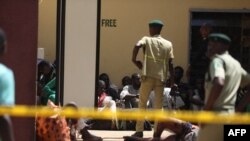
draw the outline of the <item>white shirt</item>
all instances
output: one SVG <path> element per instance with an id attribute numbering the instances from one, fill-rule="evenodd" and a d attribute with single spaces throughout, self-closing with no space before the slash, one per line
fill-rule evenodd
<path id="1" fill-rule="evenodd" d="M 171 89 L 171 88 L 166 87 L 164 88 L 163 97 L 163 108 L 166 109 L 175 109 L 175 108 L 177 109 L 185 105 L 185 104 L 180 96 L 178 96 L 174 97 L 170 95 Z M 151 91 L 151 93 L 149 97 L 148 103 L 147 104 L 149 108 L 153 108 L 154 99 L 154 95 L 155 95 L 154 91 Z"/>

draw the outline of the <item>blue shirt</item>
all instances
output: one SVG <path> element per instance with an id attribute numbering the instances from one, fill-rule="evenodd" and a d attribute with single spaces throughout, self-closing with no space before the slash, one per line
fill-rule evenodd
<path id="1" fill-rule="evenodd" d="M 0 63 L 0 105 L 2 105 L 9 106 L 14 105 L 15 101 L 15 85 L 14 76 L 12 70 L 8 68 L 4 65 Z"/>

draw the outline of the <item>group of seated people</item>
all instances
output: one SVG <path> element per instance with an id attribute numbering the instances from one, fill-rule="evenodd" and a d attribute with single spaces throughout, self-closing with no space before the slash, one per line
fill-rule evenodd
<path id="1" fill-rule="evenodd" d="M 68 141 L 77 141 L 77 137 L 81 136 L 80 137 L 84 140 L 93 141 L 102 141 L 103 139 L 90 133 L 88 130 L 91 126 L 87 124 L 87 120 L 81 119 L 77 119 L 61 117 L 60 115 L 53 115 L 55 116 L 47 117 L 37 117 L 36 120 L 36 140 L 39 141 L 55 141 L 59 140 Z M 48 106 L 54 109 L 59 109 L 62 108 L 56 105 L 55 106 L 56 92 L 56 63 L 50 63 L 49 61 L 45 60 L 40 60 L 40 58 L 37 62 L 37 104 L 39 105 Z M 76 109 L 77 109 L 77 104 L 74 102 L 69 102 L 71 103 L 67 103 L 64 107 L 72 107 Z"/>
<path id="2" fill-rule="evenodd" d="M 204 101 L 204 91 L 202 87 L 202 81 L 197 81 L 197 84 L 193 87 L 191 87 L 195 89 L 191 89 L 186 82 L 185 84 L 182 80 L 184 73 L 184 69 L 179 66 L 175 66 L 175 82 L 178 86 L 177 89 L 171 90 L 167 81 L 166 86 L 163 93 L 164 97 L 163 102 L 163 108 L 169 110 L 201 110 L 204 104 L 203 99 Z M 119 88 L 112 83 L 107 73 L 103 73 L 99 75 L 99 82 L 103 83 L 104 85 L 102 89 L 105 94 L 112 103 L 117 103 L 112 106 L 118 106 L 118 108 L 129 109 L 138 108 L 139 100 L 139 95 L 140 95 L 139 91 L 141 82 L 140 83 L 141 78 L 140 74 L 134 73 L 130 76 L 124 76 L 121 81 L 123 86 Z M 115 122 L 119 124 L 117 127 L 119 129 L 127 130 L 135 128 L 135 121 L 125 121 L 127 122 L 121 121 L 123 122 Z M 154 104 L 154 91 L 152 91 L 147 104 L 149 108 L 153 108 Z M 99 95 L 99 102 L 103 100 L 103 95 Z"/>
<path id="3" fill-rule="evenodd" d="M 87 129 L 113 129 L 117 130 L 121 129 L 126 130 L 135 128 L 135 121 L 119 121 L 116 117 L 116 112 L 117 108 L 129 109 L 138 108 L 140 83 L 141 77 L 139 73 L 135 73 L 130 76 L 126 76 L 122 78 L 122 87 L 118 88 L 116 85 L 112 84 L 109 77 L 106 73 L 99 74 L 98 89 L 98 109 L 101 111 L 107 109 L 111 110 L 115 116 L 108 122 L 104 119 L 103 123 L 101 120 L 91 120 L 85 121 L 77 119 L 60 119 L 62 124 L 69 128 L 66 130 L 67 138 L 69 137 L 72 141 L 76 140 L 76 132 L 77 130 L 84 140 L 102 141 L 102 138 L 89 133 Z M 191 87 L 186 83 L 185 84 L 182 80 L 184 73 L 183 67 L 177 66 L 175 68 L 175 82 L 178 86 L 177 89 L 171 89 L 168 82 L 166 82 L 166 86 L 163 93 L 164 97 L 163 102 L 163 108 L 169 110 L 202 110 L 204 103 L 204 83 L 202 79 L 196 79 L 195 85 Z M 124 137 L 125 140 L 142 141 L 148 141 L 163 140 L 168 141 L 180 139 L 183 140 L 194 140 L 197 135 L 198 126 L 187 122 L 176 119 L 172 119 L 165 122 L 159 123 L 156 134 L 153 138 L 148 138 Z M 45 60 L 41 60 L 38 64 L 38 75 L 37 77 L 39 104 L 44 105 L 51 105 L 54 109 L 59 107 L 54 105 L 55 101 L 56 75 L 56 65 L 52 64 Z M 161 139 L 160 137 L 164 129 L 168 129 L 174 132 L 175 134 L 164 139 Z M 148 108 L 152 108 L 154 104 L 154 91 L 152 91 L 148 101 Z M 44 130 L 39 131 L 41 124 L 37 124 L 38 128 L 37 127 L 38 136 L 45 137 L 44 133 L 49 134 L 49 131 Z M 37 122 L 47 122 L 50 120 L 39 118 L 38 117 Z M 76 103 L 70 103 L 65 105 L 77 108 Z M 133 127 L 129 128 L 127 123 L 133 123 Z M 104 128 L 105 126 L 109 122 L 108 127 Z M 51 118 L 54 120 L 58 120 L 58 118 Z"/>
<path id="4" fill-rule="evenodd" d="M 117 94 L 117 87 L 112 86 L 110 81 L 108 75 L 104 73 L 99 76 L 98 90 L 99 96 L 98 102 L 98 106 L 107 108 L 106 107 L 110 108 L 114 110 L 115 108 L 110 107 L 115 106 L 122 101 L 123 105 L 122 108 L 130 109 L 134 108 L 138 108 L 139 97 L 140 79 L 141 79 L 140 74 L 136 73 L 132 74 L 131 77 L 125 76 L 122 80 L 123 87 L 120 89 L 118 89 L 118 96 L 113 94 Z M 140 138 L 129 136 L 124 136 L 124 141 L 173 141 L 177 140 L 194 141 L 197 136 L 199 127 L 193 124 L 173 118 L 171 118 L 165 122 L 161 122 L 157 128 L 153 138 Z M 181 87 L 176 90 L 172 90 L 166 85 L 164 92 L 165 98 L 168 100 L 164 102 L 166 104 L 164 108 L 171 109 L 186 109 L 184 99 L 180 93 L 185 91 L 189 89 L 183 86 L 187 86 L 180 81 L 182 77 L 183 73 L 183 69 L 180 67 L 176 67 L 176 74 L 181 76 L 177 77 L 176 81 Z M 173 132 L 173 134 L 165 138 L 161 139 L 161 135 L 165 129 L 169 130 Z M 153 97 L 152 95 L 150 100 L 149 98 L 148 107 L 153 106 Z M 173 98 L 178 97 L 181 102 L 176 102 Z M 173 104 L 168 105 L 171 99 Z M 103 80 L 103 75 L 106 77 Z M 108 86 L 104 85 L 108 83 Z M 153 90 L 151 94 L 153 95 Z M 121 124 L 121 128 L 123 128 L 122 126 Z M 111 94 L 108 93 L 111 92 Z"/>
<path id="5" fill-rule="evenodd" d="M 182 110 L 201 110 L 204 104 L 204 94 L 203 81 L 199 79 L 197 81 L 195 85 L 191 87 L 189 87 L 188 83 L 183 82 L 182 79 L 184 74 L 184 70 L 181 66 L 176 66 L 175 69 L 175 84 L 178 86 L 177 89 L 171 90 L 169 81 L 166 82 L 166 86 L 163 93 L 164 97 L 163 102 L 163 108 L 168 110 L 172 109 L 177 110 L 177 109 Z M 126 108 L 138 108 L 140 81 L 140 74 L 136 73 L 135 73 L 131 75 L 131 77 L 127 76 L 123 77 L 122 82 L 122 84 L 127 84 L 122 86 L 119 93 L 117 94 L 120 99 L 118 99 L 124 101 L 125 107 Z M 153 108 L 154 98 L 154 91 L 152 91 L 149 98 L 147 105 L 148 105 L 148 108 Z"/>

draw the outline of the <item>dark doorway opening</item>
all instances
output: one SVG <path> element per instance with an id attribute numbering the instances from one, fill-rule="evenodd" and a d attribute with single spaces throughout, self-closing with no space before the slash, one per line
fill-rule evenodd
<path id="1" fill-rule="evenodd" d="M 191 22 L 190 35 L 191 39 L 190 41 L 189 58 L 189 62 L 192 58 L 192 54 L 195 54 L 197 50 L 193 48 L 197 42 L 197 41 L 200 37 L 200 31 L 199 33 L 200 28 L 203 23 L 208 23 L 213 28 L 212 32 L 220 32 L 226 34 L 231 38 L 232 42 L 229 52 L 230 54 L 240 62 L 244 69 L 246 69 L 249 73 L 250 69 L 250 11 L 242 11 L 244 12 L 238 11 L 229 12 L 221 11 L 203 11 L 199 10 L 201 11 L 191 11 Z"/>

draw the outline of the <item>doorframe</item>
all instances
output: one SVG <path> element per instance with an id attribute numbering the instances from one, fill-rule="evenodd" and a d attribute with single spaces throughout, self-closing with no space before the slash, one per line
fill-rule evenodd
<path id="1" fill-rule="evenodd" d="M 65 22 L 66 4 L 66 0 L 57 0 L 57 10 L 56 29 L 56 68 L 56 99 L 55 104 L 58 105 L 63 105 L 63 95 L 64 91 L 63 87 L 64 83 L 64 63 L 65 39 Z"/>

